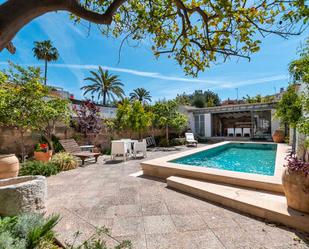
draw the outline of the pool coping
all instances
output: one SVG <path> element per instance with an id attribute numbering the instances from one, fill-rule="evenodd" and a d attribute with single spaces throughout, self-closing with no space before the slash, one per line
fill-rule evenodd
<path id="1" fill-rule="evenodd" d="M 204 146 L 190 150 L 181 152 L 166 156 L 142 162 L 141 167 L 145 175 L 156 177 L 166 180 L 169 176 L 179 176 L 197 179 L 206 180 L 239 186 L 275 192 L 284 193 L 283 190 L 281 178 L 284 168 L 285 157 L 288 153 L 290 146 L 278 143 L 277 146 L 275 166 L 275 171 L 273 176 L 262 175 L 258 174 L 238 172 L 212 168 L 207 168 L 196 166 L 183 165 L 178 163 L 171 163 L 169 161 L 200 152 L 209 149 L 231 143 L 275 144 L 270 142 L 254 142 L 227 141 Z"/>

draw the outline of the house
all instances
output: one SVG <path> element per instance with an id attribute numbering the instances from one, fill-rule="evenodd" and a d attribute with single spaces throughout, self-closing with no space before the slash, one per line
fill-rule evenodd
<path id="1" fill-rule="evenodd" d="M 237 140 L 263 139 L 267 140 L 271 140 L 271 136 L 274 131 L 280 127 L 280 122 L 274 116 L 276 102 L 272 102 L 268 103 L 238 104 L 202 108 L 198 108 L 186 106 L 181 106 L 180 111 L 187 114 L 189 118 L 189 125 L 191 130 L 200 138 L 210 138 L 214 140 L 226 140 L 230 139 Z M 240 134 L 231 135 L 228 131 L 234 130 L 235 128 L 239 128 Z M 244 136 L 242 132 L 247 127 L 246 131 L 250 132 Z"/>

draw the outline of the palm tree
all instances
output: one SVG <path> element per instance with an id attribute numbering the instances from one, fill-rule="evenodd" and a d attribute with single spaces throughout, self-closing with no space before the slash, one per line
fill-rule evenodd
<path id="1" fill-rule="evenodd" d="M 143 103 L 146 103 L 147 101 L 151 102 L 151 97 L 150 92 L 143 88 L 136 88 L 138 89 L 134 89 L 132 93 L 130 93 L 130 99 L 133 100 L 137 100 Z"/>
<path id="2" fill-rule="evenodd" d="M 106 105 L 107 100 L 116 100 L 115 96 L 119 98 L 121 98 L 124 96 L 124 92 L 122 88 L 124 86 L 120 81 L 117 75 L 113 75 L 109 74 L 108 70 L 104 71 L 100 65 L 99 68 L 97 72 L 91 71 L 89 72 L 91 73 L 93 77 L 89 77 L 85 78 L 85 80 L 93 82 L 93 83 L 82 87 L 81 90 L 84 90 L 84 95 L 86 95 L 89 91 L 92 95 L 94 93 L 98 93 L 98 98 L 99 100 L 102 96 L 103 98 L 103 105 Z"/>
<path id="3" fill-rule="evenodd" d="M 47 79 L 47 63 L 49 62 L 58 60 L 59 56 L 58 50 L 54 47 L 53 46 L 51 41 L 50 40 L 47 40 L 43 41 L 38 41 L 34 42 L 35 47 L 33 48 L 34 56 L 39 60 L 44 60 L 45 64 L 44 83 L 44 85 L 46 85 Z"/>

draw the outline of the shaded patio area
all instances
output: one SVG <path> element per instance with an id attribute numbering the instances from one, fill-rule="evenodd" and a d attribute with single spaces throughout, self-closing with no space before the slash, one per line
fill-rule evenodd
<path id="1" fill-rule="evenodd" d="M 111 235 L 117 240 L 131 239 L 134 248 L 149 249 L 157 248 L 161 249 L 170 248 L 255 248 L 308 248 L 308 234 L 301 233 L 294 230 L 279 226 L 235 212 L 218 205 L 166 188 L 166 183 L 155 179 L 132 175 L 140 170 L 140 160 L 131 160 L 124 163 L 104 161 L 105 157 L 101 157 L 97 163 L 59 174 L 48 178 L 48 213 L 60 213 L 62 218 L 56 229 L 60 241 L 73 241 L 75 231 L 83 232 L 77 241 L 88 238 L 95 232 L 96 226 L 105 226 L 110 229 Z M 164 156 L 187 148 L 178 146 L 177 150 L 157 151 L 148 152 L 148 159 Z M 114 245 L 118 242 L 106 235 L 106 240 L 109 245 Z"/>

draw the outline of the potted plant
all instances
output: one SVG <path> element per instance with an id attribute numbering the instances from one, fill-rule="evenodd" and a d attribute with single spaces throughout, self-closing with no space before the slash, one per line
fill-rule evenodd
<path id="1" fill-rule="evenodd" d="M 35 145 L 35 150 L 34 154 L 35 160 L 40 161 L 50 161 L 50 160 L 52 156 L 52 150 L 49 150 L 48 144 L 44 143 L 39 143 Z"/>
<path id="2" fill-rule="evenodd" d="M 282 182 L 287 201 L 288 206 L 294 209 L 302 212 L 309 213 L 309 162 L 306 162 L 297 158 L 296 154 L 291 154 L 286 158 L 287 162 L 287 165 L 282 177 Z"/>
<path id="3" fill-rule="evenodd" d="M 0 179 L 11 178 L 12 178 L 17 176 L 19 171 L 19 161 L 15 155 L 13 154 L 3 154 L 5 155 L 0 155 Z"/>
<path id="4" fill-rule="evenodd" d="M 272 135 L 272 138 L 275 143 L 282 143 L 284 140 L 284 136 L 285 138 L 283 130 L 279 129 L 278 129 L 274 131 Z"/>

